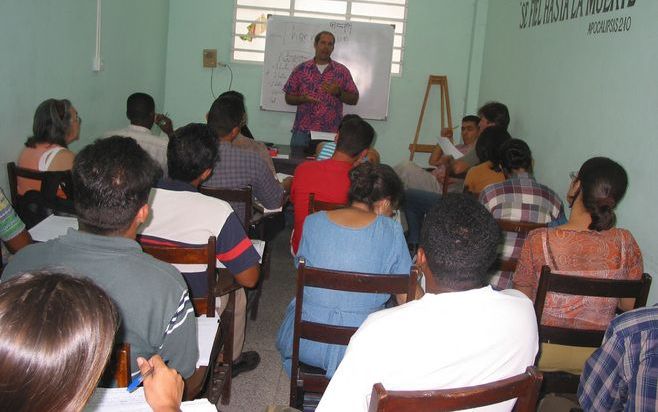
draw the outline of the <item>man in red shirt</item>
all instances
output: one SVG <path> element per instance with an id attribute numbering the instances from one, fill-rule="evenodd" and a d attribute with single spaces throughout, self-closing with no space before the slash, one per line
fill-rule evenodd
<path id="1" fill-rule="evenodd" d="M 303 223 L 308 213 L 309 195 L 314 192 L 316 200 L 335 203 L 347 203 L 347 194 L 350 186 L 349 171 L 355 163 L 363 161 L 375 137 L 375 132 L 371 125 L 358 116 L 350 116 L 350 118 L 342 122 L 338 131 L 338 138 L 334 155 L 330 159 L 313 162 L 306 162 L 298 166 L 295 173 L 291 189 L 291 198 L 294 208 L 294 229 L 292 239 L 292 251 L 296 254 L 302 234 Z"/>

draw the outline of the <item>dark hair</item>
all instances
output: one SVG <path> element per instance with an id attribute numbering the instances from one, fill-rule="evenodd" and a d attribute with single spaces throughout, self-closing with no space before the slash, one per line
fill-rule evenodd
<path id="1" fill-rule="evenodd" d="M 206 170 L 213 167 L 218 157 L 218 150 L 217 141 L 206 124 L 191 123 L 176 130 L 174 135 L 169 141 L 167 151 L 167 159 L 168 173 L 171 178 L 189 183 L 196 179 Z"/>
<path id="2" fill-rule="evenodd" d="M 598 231 L 607 230 L 615 226 L 616 220 L 614 210 L 625 194 L 628 183 L 627 173 L 621 165 L 607 157 L 595 157 L 586 161 L 581 167 L 576 178 L 580 183 L 580 189 L 584 206 L 591 215 L 591 222 L 589 229 Z"/>
<path id="3" fill-rule="evenodd" d="M 351 157 L 354 157 L 364 150 L 370 147 L 375 137 L 375 131 L 371 125 L 359 116 L 354 115 L 351 118 L 343 119 L 339 128 L 338 133 L 339 135 L 335 150 L 346 154 Z"/>
<path id="4" fill-rule="evenodd" d="M 329 35 L 333 38 L 334 44 L 335 42 L 335 38 L 334 34 L 328 31 L 322 31 L 318 33 L 317 33 L 314 39 L 314 45 L 317 45 L 322 35 Z"/>
<path id="5" fill-rule="evenodd" d="M 507 106 L 499 102 L 492 101 L 485 104 L 478 110 L 478 115 L 484 118 L 498 126 L 502 127 L 507 130 L 510 122 L 510 118 L 509 113 Z"/>
<path id="6" fill-rule="evenodd" d="M 480 126 L 479 125 L 480 118 L 478 116 L 474 115 L 467 115 L 463 117 L 461 121 L 462 123 L 469 122 L 475 123 L 476 126 Z"/>
<path id="7" fill-rule="evenodd" d="M 510 174 L 513 170 L 523 169 L 531 173 L 532 171 L 532 154 L 528 145 L 523 140 L 511 138 L 504 142 L 501 146 L 499 151 L 500 153 L 500 165 L 506 174 Z"/>
<path id="8" fill-rule="evenodd" d="M 151 124 L 154 121 L 155 105 L 153 98 L 149 94 L 137 92 L 139 93 L 134 93 L 128 97 L 126 105 L 126 117 L 133 123 Z"/>
<path id="9" fill-rule="evenodd" d="M 420 245 L 424 250 L 429 267 L 440 284 L 457 287 L 475 284 L 486 285 L 488 276 L 488 270 L 496 258 L 498 245 L 501 239 L 501 232 L 495 220 L 487 209 L 475 199 L 467 195 L 451 193 L 443 196 L 435 206 L 426 214 L 421 232 Z"/>
<path id="10" fill-rule="evenodd" d="M 496 171 L 500 171 L 500 149 L 503 144 L 511 138 L 511 137 L 507 130 L 499 126 L 493 126 L 483 129 L 475 145 L 476 154 L 480 161 L 481 162 L 491 161 L 493 165 L 492 169 Z"/>
<path id="11" fill-rule="evenodd" d="M 229 95 L 230 96 L 219 97 L 214 101 L 208 113 L 207 123 L 213 133 L 217 137 L 223 137 L 229 134 L 236 127 L 240 127 L 245 115 L 245 112 L 243 100 Z"/>
<path id="12" fill-rule="evenodd" d="M 150 189 L 162 174 L 160 167 L 131 137 L 113 136 L 104 139 L 100 139 L 84 148 L 75 158 L 72 173 L 74 192 L 74 204 L 80 225 L 90 232 L 100 234 L 114 233 L 127 229 L 141 207 L 146 204 Z"/>
<path id="13" fill-rule="evenodd" d="M 244 104 L 244 95 L 237 91 L 233 90 L 229 90 L 219 95 L 219 98 L 233 98 L 237 99 L 242 103 L 245 114 L 245 120 L 246 118 L 246 108 Z M 242 135 L 251 139 L 255 139 L 253 135 L 245 121 L 241 128 L 240 132 Z"/>
<path id="14" fill-rule="evenodd" d="M 61 273 L 38 272 L 33 274 L 26 273 L 0 284 L 0 388 L 0 404 L 3 410 L 20 411 L 78 411 L 82 409 L 95 388 L 111 353 L 119 317 L 110 297 L 90 280 Z"/>
<path id="15" fill-rule="evenodd" d="M 63 147 L 67 147 L 66 137 L 70 130 L 73 121 L 70 110 L 72 106 L 71 102 L 65 98 L 60 100 L 51 98 L 44 101 L 38 106 L 35 112 L 33 122 L 33 135 L 26 140 L 25 147 L 34 147 L 40 143 L 45 143 L 56 144 Z"/>
<path id="16" fill-rule="evenodd" d="M 385 199 L 389 199 L 393 209 L 397 209 L 402 202 L 404 190 L 402 182 L 400 178 L 390 166 L 381 164 L 375 166 L 369 162 L 365 162 L 353 168 L 349 173 L 349 176 L 351 184 L 348 193 L 348 199 L 349 203 L 360 202 L 367 204 L 371 209 L 375 202 Z"/>

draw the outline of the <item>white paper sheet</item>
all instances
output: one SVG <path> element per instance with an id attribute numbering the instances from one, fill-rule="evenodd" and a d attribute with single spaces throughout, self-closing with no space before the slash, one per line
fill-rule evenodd
<path id="1" fill-rule="evenodd" d="M 197 368 L 201 366 L 208 366 L 212 348 L 219 324 L 219 317 L 209 318 L 204 315 L 196 318 L 197 320 L 197 333 L 199 354 L 199 358 L 196 364 Z"/>
<path id="2" fill-rule="evenodd" d="M 44 242 L 65 235 L 69 228 L 78 229 L 78 225 L 77 218 L 51 215 L 29 230 L 29 232 L 35 242 Z"/>
<path id="3" fill-rule="evenodd" d="M 311 139 L 314 140 L 327 140 L 332 141 L 334 140 L 336 136 L 336 132 L 327 132 L 311 131 Z"/>
<path id="4" fill-rule="evenodd" d="M 445 155 L 450 155 L 455 159 L 460 159 L 463 155 L 454 145 L 448 138 L 443 137 L 439 137 L 438 143 L 442 150 Z"/>
<path id="5" fill-rule="evenodd" d="M 114 412 L 118 411 L 125 412 L 150 412 L 152 411 L 145 399 L 143 387 L 139 387 L 135 392 L 130 393 L 124 388 L 97 388 L 83 410 L 86 412 Z M 181 403 L 181 411 L 186 412 L 216 412 L 216 408 L 206 399 L 198 399 Z"/>

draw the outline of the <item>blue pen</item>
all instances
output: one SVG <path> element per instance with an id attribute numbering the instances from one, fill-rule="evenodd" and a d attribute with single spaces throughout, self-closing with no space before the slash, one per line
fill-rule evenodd
<path id="1" fill-rule="evenodd" d="M 132 380 L 128 387 L 127 386 L 127 391 L 131 393 L 135 391 L 143 381 L 143 380 L 154 372 L 154 368 L 152 367 L 144 374 L 140 374 Z"/>
<path id="2" fill-rule="evenodd" d="M 127 388 L 127 391 L 131 393 L 135 391 L 144 380 L 144 379 L 150 375 L 154 372 L 154 368 L 152 366 L 146 373 L 142 375 L 141 373 L 136 377 L 132 380 Z M 169 360 L 164 358 L 163 362 L 168 365 Z"/>

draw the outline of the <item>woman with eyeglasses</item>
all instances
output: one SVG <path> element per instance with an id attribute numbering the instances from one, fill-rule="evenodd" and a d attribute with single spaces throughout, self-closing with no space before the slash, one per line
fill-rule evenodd
<path id="1" fill-rule="evenodd" d="M 552 272 L 578 276 L 607 279 L 640 279 L 643 273 L 643 261 L 639 246 L 629 231 L 615 227 L 616 218 L 614 210 L 625 194 L 628 183 L 627 175 L 623 167 L 609 158 L 595 157 L 586 161 L 577 173 L 572 173 L 572 180 L 567 197 L 572 212 L 567 223 L 559 227 L 533 230 L 525 240 L 518 265 L 513 278 L 514 287 L 535 300 L 542 265 L 548 265 Z M 618 306 L 624 310 L 632 309 L 635 300 L 578 296 L 548 293 L 541 322 L 545 325 L 570 328 L 605 330 L 612 319 Z M 543 344 L 539 367 L 545 369 L 579 371 L 593 349 L 568 347 Z"/>
<path id="2" fill-rule="evenodd" d="M 304 231 L 296 259 L 304 258 L 308 267 L 378 274 L 389 274 L 408 275 L 412 263 L 400 223 L 392 218 L 402 199 L 403 187 L 401 180 L 389 165 L 373 165 L 367 161 L 352 169 L 349 174 L 351 185 L 348 194 L 348 207 L 327 212 L 321 211 L 308 216 L 304 222 Z M 305 288 L 302 318 L 322 323 L 355 327 L 360 325 L 368 315 L 383 308 L 389 298 L 387 295 L 336 291 L 316 288 Z M 346 347 L 341 345 L 329 345 L 303 340 L 300 344 L 300 361 L 325 370 L 327 378 L 332 376 L 343 357 Z M 281 354 L 285 369 L 290 373 L 294 324 L 295 302 L 294 298 L 287 309 L 286 315 L 278 332 L 277 347 Z"/>
<path id="3" fill-rule="evenodd" d="M 38 171 L 64 171 L 71 170 L 75 154 L 68 149 L 68 144 L 79 138 L 81 119 L 70 101 L 66 99 L 47 99 L 38 106 L 35 112 L 33 123 L 33 134 L 25 143 L 25 147 L 19 157 L 17 166 Z M 40 191 L 40 181 L 18 177 L 17 189 L 19 196 L 30 190 Z M 64 197 L 63 193 L 59 193 L 60 197 Z"/>

